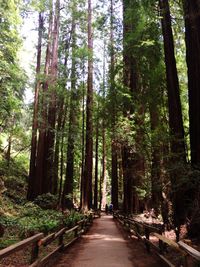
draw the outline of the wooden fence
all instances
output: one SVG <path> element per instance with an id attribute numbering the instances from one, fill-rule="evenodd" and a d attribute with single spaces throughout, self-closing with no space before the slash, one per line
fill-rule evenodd
<path id="1" fill-rule="evenodd" d="M 21 250 L 27 248 L 27 249 L 31 247 L 31 258 L 29 267 L 38 267 L 45 266 L 46 263 L 59 251 L 61 251 L 69 246 L 73 243 L 89 228 L 93 221 L 93 219 L 99 215 L 95 213 L 91 213 L 90 215 L 85 217 L 86 218 L 82 220 L 77 223 L 73 228 L 69 229 L 66 227 L 63 228 L 57 232 L 49 234 L 50 235 L 46 236 L 45 237 L 43 233 L 39 233 L 33 236 L 23 240 L 4 249 L 0 250 L 0 260 L 6 257 L 11 255 L 16 252 Z M 54 250 L 44 257 L 39 257 L 40 248 L 45 247 L 51 244 L 54 240 L 58 240 L 58 244 L 56 248 Z M 68 240 L 66 244 L 64 244 L 64 236 L 71 234 L 71 238 L 69 239 Z"/>
<path id="2" fill-rule="evenodd" d="M 113 216 L 130 234 L 130 235 L 134 235 L 145 244 L 147 251 L 150 252 L 152 248 L 153 250 L 158 256 L 165 265 L 166 266 L 175 267 L 179 266 L 180 267 L 188 267 L 197 266 L 200 262 L 200 252 L 196 250 L 182 241 L 180 241 L 177 243 L 172 240 L 165 237 L 164 235 L 164 231 L 163 227 L 155 227 L 143 222 L 139 222 L 133 219 L 128 218 L 120 214 L 114 213 Z M 170 253 L 173 259 L 172 251 L 175 251 L 175 254 L 179 256 L 176 260 L 176 263 L 172 263 L 173 260 L 169 259 L 171 257 L 167 257 Z M 153 242 L 150 236 L 156 237 L 157 242 Z M 170 248 L 170 252 L 169 249 L 167 249 Z"/>

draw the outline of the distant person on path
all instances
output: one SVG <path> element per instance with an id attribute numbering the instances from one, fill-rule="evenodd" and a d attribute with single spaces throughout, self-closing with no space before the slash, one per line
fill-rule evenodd
<path id="1" fill-rule="evenodd" d="M 109 206 L 109 213 L 112 214 L 113 212 L 113 206 L 112 202 Z"/>

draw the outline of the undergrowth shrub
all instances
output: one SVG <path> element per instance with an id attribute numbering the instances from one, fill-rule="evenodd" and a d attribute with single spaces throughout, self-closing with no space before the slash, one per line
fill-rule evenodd
<path id="1" fill-rule="evenodd" d="M 1 245 L 0 248 L 3 248 L 17 242 L 21 239 L 24 239 L 33 235 L 37 233 L 42 232 L 46 235 L 52 232 L 56 232 L 63 227 L 71 228 L 76 225 L 77 222 L 84 218 L 84 215 L 79 213 L 75 211 L 72 211 L 68 213 L 62 213 L 61 211 L 49 209 L 43 209 L 34 203 L 32 202 L 26 202 L 20 209 L 19 213 L 15 216 L 0 216 L 0 223 L 6 230 L 5 234 L 0 240 Z"/>
<path id="2" fill-rule="evenodd" d="M 67 216 L 64 218 L 64 225 L 68 227 L 69 228 L 70 228 L 76 225 L 76 223 L 84 218 L 84 215 L 75 211 L 71 211 L 71 213 Z"/>
<path id="3" fill-rule="evenodd" d="M 18 223 L 20 227 L 20 231 L 19 234 L 21 238 L 24 238 L 32 235 L 39 232 L 44 232 L 46 235 L 50 232 L 55 231 L 60 228 L 63 223 L 63 219 L 64 215 L 60 212 L 55 210 L 44 210 L 40 207 L 39 206 L 32 203 L 27 203 L 24 207 L 18 220 Z"/>
<path id="4" fill-rule="evenodd" d="M 34 203 L 41 207 L 41 208 L 46 209 L 55 209 L 57 205 L 57 200 L 58 200 L 57 196 L 50 193 L 46 193 L 48 194 L 43 194 L 38 196 L 34 201 Z"/>

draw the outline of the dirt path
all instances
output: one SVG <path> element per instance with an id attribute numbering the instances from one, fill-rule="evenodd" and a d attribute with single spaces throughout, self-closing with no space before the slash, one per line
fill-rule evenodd
<path id="1" fill-rule="evenodd" d="M 112 216 L 103 215 L 100 219 L 95 220 L 92 227 L 87 234 L 82 237 L 80 241 L 79 241 L 63 254 L 59 259 L 56 264 L 52 265 L 55 267 L 158 267 L 160 266 L 159 262 L 146 252 L 144 247 L 136 240 L 131 241 L 126 239 L 123 235 L 122 231 L 118 228 L 116 224 L 113 220 Z"/>

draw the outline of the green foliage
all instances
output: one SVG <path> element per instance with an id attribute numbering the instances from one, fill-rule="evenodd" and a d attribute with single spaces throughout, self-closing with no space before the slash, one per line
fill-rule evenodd
<path id="1" fill-rule="evenodd" d="M 18 53 L 21 42 L 19 35 L 19 27 L 21 20 L 19 15 L 19 11 L 20 1 L 12 0 L 4 1 L 0 0 L 0 26 L 1 30 L 0 35 L 0 124 L 3 129 L 8 126 L 11 118 L 18 112 L 21 107 L 22 98 L 24 87 L 25 79 L 25 75 L 19 65 L 18 58 Z"/>
<path id="2" fill-rule="evenodd" d="M 57 230 L 62 224 L 63 218 L 63 214 L 60 212 L 53 210 L 44 210 L 38 206 L 32 203 L 27 203 L 23 208 L 21 212 L 19 219 L 18 217 L 19 234 L 21 238 L 24 238 L 32 235 L 38 232 L 42 232 L 47 233 Z"/>
<path id="3" fill-rule="evenodd" d="M 15 227 L 17 224 L 17 219 L 13 217 L 5 216 L 1 216 L 0 219 L 0 224 L 4 226 L 5 228 L 8 227 Z"/>
<path id="4" fill-rule="evenodd" d="M 8 177 L 4 178 L 5 186 L 7 189 L 4 194 L 5 195 L 11 199 L 15 204 L 23 205 L 26 201 L 26 192 L 27 188 L 26 181 L 23 177 L 10 176 Z"/>
<path id="5" fill-rule="evenodd" d="M 75 211 L 72 211 L 69 216 L 65 217 L 63 223 L 64 221 L 64 224 L 70 228 L 76 225 L 76 223 L 84 218 L 84 215 L 79 213 Z"/>

